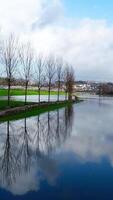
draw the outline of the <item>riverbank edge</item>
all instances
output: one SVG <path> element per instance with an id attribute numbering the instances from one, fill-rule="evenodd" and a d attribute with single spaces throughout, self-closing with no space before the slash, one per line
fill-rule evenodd
<path id="1" fill-rule="evenodd" d="M 32 104 L 19 107 L 12 108 L 2 111 L 0 111 L 0 122 L 3 122 L 9 120 L 9 121 L 11 120 L 15 120 L 19 119 L 24 118 L 35 116 L 37 115 L 45 112 L 54 110 L 59 109 L 63 107 L 70 106 L 75 103 L 78 103 L 82 100 L 76 99 L 78 100 L 70 102 L 68 101 L 59 101 L 53 102 L 47 103 L 49 102 L 43 102 L 39 104 L 40 103 L 34 103 Z"/>

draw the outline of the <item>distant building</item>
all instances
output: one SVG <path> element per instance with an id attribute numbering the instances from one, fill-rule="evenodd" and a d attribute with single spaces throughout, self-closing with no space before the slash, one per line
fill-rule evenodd
<path id="1" fill-rule="evenodd" d="M 95 82 L 83 81 L 76 81 L 74 87 L 75 91 L 78 92 L 96 92 L 97 88 L 97 84 Z"/>

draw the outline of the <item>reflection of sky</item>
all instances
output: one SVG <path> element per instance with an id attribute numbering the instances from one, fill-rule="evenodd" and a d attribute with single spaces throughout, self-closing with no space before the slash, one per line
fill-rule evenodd
<path id="1" fill-rule="evenodd" d="M 27 101 L 30 102 L 38 102 L 38 95 L 27 95 Z M 25 101 L 25 96 L 24 95 L 22 96 L 12 96 L 11 98 L 15 100 L 21 101 Z M 40 101 L 46 101 L 47 103 L 48 99 L 48 95 L 40 95 Z M 58 95 L 52 95 L 51 94 L 50 101 L 56 101 L 58 97 L 56 96 Z M 59 100 L 64 100 L 65 99 L 65 95 L 60 95 L 59 98 Z M 0 99 L 7 99 L 7 97 L 6 96 L 2 97 L 4 96 L 0 97 Z"/>
<path id="2" fill-rule="evenodd" d="M 34 96 L 28 95 L 27 100 L 30 102 L 37 102 L 38 100 L 38 95 L 32 95 Z M 48 95 L 40 95 L 40 101 L 48 101 Z M 26 97 L 22 96 L 17 96 L 12 98 L 16 98 L 16 100 L 19 100 L 24 101 L 24 98 Z M 56 101 L 57 99 L 57 95 L 51 95 L 50 100 L 52 101 Z M 62 100 L 66 99 L 65 98 L 65 96 L 64 95 L 60 95 L 59 99 Z"/>
<path id="3" fill-rule="evenodd" d="M 25 156 L 23 152 L 21 152 L 21 157 L 18 159 L 21 160 L 21 168 L 20 173 L 16 173 L 16 180 L 9 185 L 8 186 L 6 181 L 2 182 L 1 169 L 0 172 L 0 186 L 10 192 L 14 195 L 24 195 L 31 191 L 32 192 L 39 192 L 43 187 L 41 183 L 45 183 L 46 182 L 49 186 L 48 187 L 56 189 L 60 188 L 62 182 L 64 189 L 64 193 L 68 193 L 69 188 L 71 192 L 71 185 L 73 180 L 73 184 L 78 181 L 78 186 L 82 187 L 81 186 L 83 181 L 84 185 L 87 181 L 85 177 L 84 179 L 85 173 L 89 176 L 88 181 L 91 181 L 90 176 L 91 172 L 90 171 L 91 167 L 95 162 L 95 166 L 100 163 L 99 171 L 95 170 L 95 179 L 98 178 L 98 173 L 103 169 L 102 176 L 106 173 L 105 180 L 108 174 L 113 174 L 110 170 L 107 164 L 103 163 L 103 158 L 106 158 L 110 163 L 111 169 L 113 166 L 113 121 L 112 123 L 113 115 L 113 104 L 112 99 L 109 98 L 109 100 L 88 100 L 83 102 L 79 104 L 74 104 L 74 116 L 73 121 L 71 117 L 72 129 L 69 129 L 69 134 L 67 138 L 66 133 L 66 125 L 69 125 L 69 121 L 65 121 L 65 109 L 61 109 L 59 113 L 59 120 L 60 124 L 59 129 L 60 136 L 59 138 L 57 123 L 57 111 L 53 112 L 50 112 L 50 125 L 51 129 L 50 134 L 50 138 L 47 137 L 48 117 L 48 113 L 40 115 L 40 121 L 39 126 L 41 135 L 39 133 L 40 143 L 38 147 L 37 128 L 38 117 L 28 118 L 26 121 L 28 134 L 29 138 L 23 138 L 26 136 L 22 132 L 24 133 L 25 120 L 20 120 L 10 123 L 11 141 L 11 146 L 10 151 L 14 152 L 16 156 L 18 151 L 22 146 L 22 144 L 25 148 L 28 143 L 29 154 L 28 165 L 26 170 L 25 167 Z M 7 123 L 2 123 L 4 124 L 0 124 L 0 132 L 1 136 L 0 145 L 0 159 L 2 156 L 6 137 Z M 64 184 L 68 184 L 68 188 L 65 190 L 66 185 Z M 27 142 L 26 144 L 25 139 L 29 140 Z M 90 162 L 92 165 L 88 167 Z M 58 181 L 60 178 L 60 184 Z M 74 195 L 72 192 L 70 195 Z M 106 166 L 108 170 L 106 171 Z M 92 176 L 94 180 L 94 176 L 92 175 Z"/>
<path id="4" fill-rule="evenodd" d="M 103 157 L 107 157 L 112 165 L 113 165 L 113 101 L 111 100 L 103 100 L 99 102 L 100 101 L 94 100 L 90 100 L 76 107 L 75 105 L 75 117 L 73 127 L 72 134 L 69 140 L 66 142 L 65 147 L 66 151 L 70 151 L 74 152 L 76 156 L 81 159 L 81 161 L 87 162 L 88 161 L 98 161 L 102 159 Z"/>
<path id="5" fill-rule="evenodd" d="M 12 194 L 17 195 L 23 195 L 31 191 L 35 191 L 35 192 L 39 190 L 40 188 L 40 182 L 44 180 L 46 180 L 50 185 L 54 185 L 57 177 L 58 175 L 57 169 L 56 168 L 56 164 L 54 160 L 50 160 L 47 158 L 41 158 L 38 163 L 34 163 L 30 168 L 30 169 L 28 173 L 24 173 L 26 172 L 24 171 L 23 170 L 21 174 L 17 174 L 16 179 L 16 181 L 12 183 L 12 184 L 8 186 L 4 184 L 0 186 L 11 192 Z"/>
<path id="6" fill-rule="evenodd" d="M 63 122 L 64 118 L 64 109 L 60 109 L 60 111 L 53 112 L 47 113 L 41 115 L 36 117 L 9 122 L 9 141 L 8 139 L 7 130 L 8 126 L 7 122 L 0 124 L 0 134 L 1 138 L 0 143 L 0 184 L 1 188 L 5 188 L 13 194 L 16 195 L 22 195 L 30 191 L 38 191 L 40 187 L 40 182 L 45 179 L 52 187 L 55 183 L 58 173 L 57 164 L 55 160 L 50 157 L 50 151 L 53 152 L 59 145 L 63 143 L 64 138 L 63 134 L 65 127 Z M 63 132 L 58 137 L 57 132 L 57 121 L 59 118 L 59 130 Z M 8 176 L 6 173 L 8 165 Z M 49 134 L 48 131 L 48 122 L 49 124 Z M 24 128 L 26 123 L 26 129 Z M 49 116 L 49 121 L 47 120 Z M 10 178 L 10 183 L 8 182 Z"/>

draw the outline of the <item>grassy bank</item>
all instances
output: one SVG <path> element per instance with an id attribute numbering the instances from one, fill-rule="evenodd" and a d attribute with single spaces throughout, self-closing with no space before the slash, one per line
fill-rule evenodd
<path id="1" fill-rule="evenodd" d="M 13 112 L 10 116 L 0 117 L 0 122 L 8 121 L 9 119 L 9 121 L 14 120 L 23 119 L 21 118 L 26 118 L 38 115 L 48 111 L 54 111 L 54 110 L 69 106 L 70 106 L 73 104 L 68 102 L 69 101 L 65 101 L 61 103 L 56 102 L 52 104 L 50 103 L 49 105 L 37 107 L 38 108 L 32 108 L 32 109 L 25 112 L 26 111 L 17 114 L 13 114 Z"/>
<path id="2" fill-rule="evenodd" d="M 10 103 L 10 108 L 18 107 L 23 106 L 24 106 L 24 102 L 20 101 L 15 101 L 11 100 Z M 8 109 L 7 102 L 7 100 L 0 100 L 0 111 L 2 111 Z M 30 104 L 32 103 L 28 103 L 26 104 Z"/>
<path id="3" fill-rule="evenodd" d="M 11 93 L 10 91 L 11 96 L 20 96 L 18 95 L 22 96 L 20 95 L 25 95 L 25 93 L 24 89 L 11 89 Z M 33 90 L 29 89 L 28 91 L 28 95 L 38 95 L 39 93 L 37 90 Z M 0 96 L 7 96 L 8 92 L 7 89 L 0 89 Z M 42 95 L 48 95 L 48 91 L 42 90 L 40 93 Z M 51 91 L 51 95 L 57 95 L 57 91 Z M 65 93 L 62 91 L 59 93 L 62 95 Z"/>

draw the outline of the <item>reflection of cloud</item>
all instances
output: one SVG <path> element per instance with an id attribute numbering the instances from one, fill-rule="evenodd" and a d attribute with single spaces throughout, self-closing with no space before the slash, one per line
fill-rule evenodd
<path id="1" fill-rule="evenodd" d="M 43 157 L 39 159 L 37 163 L 34 163 L 30 168 L 29 172 L 27 174 L 23 169 L 21 173 L 22 174 L 18 174 L 17 172 L 16 179 L 11 185 L 6 185 L 8 184 L 4 182 L 0 187 L 1 187 L 11 192 L 12 194 L 17 195 L 23 195 L 30 191 L 38 191 L 40 188 L 40 184 L 41 180 L 47 180 L 48 183 L 52 185 L 54 185 L 57 177 L 58 175 L 57 166 L 56 168 L 56 163 L 55 161 L 50 159 L 46 157 Z"/>
<path id="2" fill-rule="evenodd" d="M 41 170 L 46 178 L 49 184 L 54 185 L 57 177 L 58 176 L 57 165 L 57 164 L 54 160 L 46 158 L 47 157 L 44 157 L 39 160 L 39 165 L 41 169 Z"/>
<path id="3" fill-rule="evenodd" d="M 17 175 L 16 178 L 16 183 L 15 181 L 12 185 L 6 186 L 8 185 L 3 185 L 3 189 L 4 188 L 11 192 L 12 194 L 17 195 L 22 195 L 30 191 L 37 191 L 39 189 L 40 185 L 40 183 L 41 177 L 37 177 L 36 175 L 37 169 L 35 165 L 35 169 L 33 166 L 31 169 L 29 172 L 30 173 L 25 174 L 27 173 L 22 173 L 21 175 Z"/>
<path id="4" fill-rule="evenodd" d="M 12 194 L 17 195 L 21 195 L 25 194 L 30 191 L 38 191 L 40 188 L 40 184 L 41 180 L 46 180 L 49 184 L 54 185 L 58 174 L 56 163 L 55 161 L 49 158 L 44 156 L 40 156 L 40 158 L 36 159 L 32 165 L 30 165 L 29 171 L 26 171 L 24 168 L 24 164 L 22 160 L 22 165 L 20 171 L 17 168 L 15 180 L 12 180 L 11 184 L 9 184 L 8 185 L 7 180 L 2 181 L 1 173 L 0 176 L 0 187 L 1 187 L 11 192 Z M 32 152 L 32 157 L 34 157 L 35 152 Z M 10 169 L 13 170 L 15 169 Z M 11 172 L 10 170 L 9 173 Z"/>
<path id="5" fill-rule="evenodd" d="M 18 174 L 17 172 L 16 179 L 11 185 L 7 185 L 7 183 L 5 182 L 0 185 L 0 187 L 1 187 L 11 192 L 12 194 L 17 195 L 21 195 L 25 194 L 30 191 L 38 191 L 40 188 L 40 184 L 41 180 L 47 180 L 48 183 L 52 185 L 54 185 L 57 177 L 58 175 L 57 167 L 56 166 L 56 162 L 53 160 L 47 158 L 41 157 L 43 158 L 40 158 L 38 163 L 34 163 L 30 168 L 29 172 L 27 173 L 23 170 L 21 174 Z M 0 178 L 1 180 L 1 176 Z"/>
<path id="6" fill-rule="evenodd" d="M 85 103 L 80 107 L 75 109 L 76 115 L 75 123 L 73 127 L 72 135 L 65 145 L 65 149 L 69 150 L 75 153 L 75 154 L 80 160 L 84 162 L 93 161 L 97 162 L 101 160 L 104 157 L 108 158 L 112 166 L 113 164 L 113 121 L 112 123 L 113 115 L 113 111 L 109 105 L 110 104 L 106 101 L 99 107 L 98 103 L 92 102 L 93 100 L 91 102 Z M 111 103 L 112 100 L 107 100 Z M 113 107 L 113 102 L 112 105 Z"/>
<path id="7" fill-rule="evenodd" d="M 22 195 L 30 191 L 36 191 L 40 188 L 40 184 L 41 180 L 46 180 L 50 185 L 54 185 L 56 181 L 58 174 L 57 163 L 50 155 L 57 147 L 61 145 L 68 135 L 68 131 L 65 130 L 65 111 L 66 110 L 62 109 L 56 112 L 49 112 L 49 119 L 48 117 L 48 113 L 42 114 L 41 116 L 37 116 L 32 118 L 24 119 L 12 122 L 7 122 L 0 125 L 1 130 L 0 151 L 0 187 L 1 187 L 9 191 L 15 195 Z M 57 131 L 58 128 L 60 130 L 58 135 Z M 67 117 L 67 123 L 68 121 L 68 115 Z"/>

